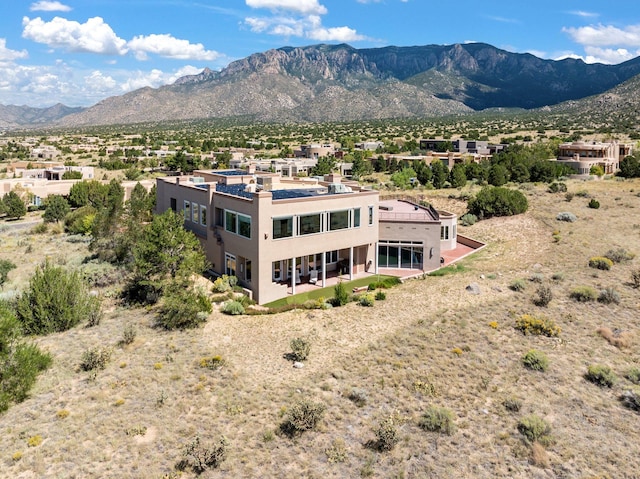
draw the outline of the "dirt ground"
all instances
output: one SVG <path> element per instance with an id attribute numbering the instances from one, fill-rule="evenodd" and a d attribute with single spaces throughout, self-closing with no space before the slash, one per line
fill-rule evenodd
<path id="1" fill-rule="evenodd" d="M 564 193 L 549 194 L 545 185 L 525 185 L 530 208 L 525 215 L 484 220 L 459 232 L 488 243 L 488 247 L 462 262 L 461 273 L 415 279 L 387 291 L 387 298 L 370 308 L 351 303 L 344 307 L 325 310 L 298 310 L 276 315 L 236 317 L 214 312 L 203 327 L 193 331 L 165 332 L 153 328 L 153 310 L 123 308 L 113 299 L 114 289 L 103 290 L 106 314 L 102 324 L 35 339 L 55 357 L 53 367 L 40 377 L 31 397 L 0 417 L 0 478 L 73 477 L 179 477 L 174 467 L 181 458 L 184 445 L 199 435 L 204 444 L 214 444 L 222 434 L 229 440 L 228 456 L 218 469 L 205 471 L 201 477 L 306 477 L 631 478 L 639 475 L 640 414 L 622 407 L 617 397 L 634 386 L 623 375 L 633 367 L 640 367 L 638 310 L 640 295 L 630 284 L 632 270 L 638 270 L 638 259 L 614 265 L 610 272 L 588 268 L 588 260 L 618 246 L 640 254 L 640 181 L 568 182 L 573 199 L 567 202 Z M 0 256 L 20 264 L 2 294 L 17 294 L 41 258 L 52 255 L 68 266 L 79 265 L 88 245 L 61 235 L 34 235 L 27 232 L 0 232 Z M 327 410 L 317 429 L 292 439 L 278 431 L 289 408 L 302 397 L 325 404 Z M 457 429 L 451 436 L 427 432 L 417 426 L 422 413 L 431 404 L 451 409 Z M 558 338 L 525 336 L 514 328 L 516 318 L 524 313 L 552 318 L 563 330 Z M 551 425 L 552 441 L 544 447 L 531 447 L 516 428 L 519 419 L 529 414 L 537 414 Z M 578 303 L 568 297 L 575 286 L 614 287 L 620 296 L 620 304 Z M 95 346 L 111 347 L 112 355 L 107 367 L 93 378 L 77 370 L 82 351 Z M 377 424 L 391 417 L 400 441 L 390 452 L 380 452 L 371 446 Z M 436 207 L 463 214 L 466 204 L 455 189 L 424 193 Z M 612 388 L 599 388 L 582 377 L 590 364 L 610 365 L 619 380 Z M 309 338 L 312 352 L 300 370 L 284 357 L 294 337 Z M 547 373 L 528 371 L 520 359 L 532 347 L 545 352 L 551 361 Z M 595 331 L 602 325 L 631 338 L 629 347 L 615 348 Z M 547 308 L 536 306 L 532 300 L 539 285 L 548 285 L 554 296 Z M 221 355 L 226 364 L 216 371 L 200 367 L 200 358 Z M 126 325 L 135 325 L 137 336 L 131 345 L 119 346 Z M 555 217 L 564 210 L 579 217 L 575 223 L 558 222 Z M 519 412 L 509 412 L 502 402 L 515 398 L 523 404 Z M 508 289 L 515 279 L 526 280 L 522 293 Z M 597 210 L 586 207 L 590 196 L 597 198 L 602 206 Z M 359 406 L 349 399 L 355 389 L 365 399 Z M 29 448 L 28 439 L 40 434 L 42 444 Z M 471 294 L 464 288 L 475 281 L 481 294 Z"/>

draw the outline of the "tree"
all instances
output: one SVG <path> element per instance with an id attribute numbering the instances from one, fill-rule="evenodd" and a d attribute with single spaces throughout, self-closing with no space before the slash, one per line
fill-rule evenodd
<path id="1" fill-rule="evenodd" d="M 508 179 L 508 172 L 506 167 L 500 164 L 495 164 L 490 168 L 489 174 L 488 181 L 490 185 L 497 186 L 501 186 L 507 183 Z"/>
<path id="2" fill-rule="evenodd" d="M 38 267 L 30 280 L 28 288 L 19 297 L 16 304 L 17 317 L 27 334 L 46 334 L 67 330 L 84 320 L 91 320 L 101 314 L 101 308 L 99 298 L 95 296 L 90 296 L 86 286 L 79 272 L 74 270 L 68 271 L 47 261 Z"/>
<path id="3" fill-rule="evenodd" d="M 466 171 L 465 173 L 466 168 L 465 168 L 464 164 L 459 163 L 454 165 L 449 175 L 449 182 L 453 188 L 461 188 L 465 186 L 467 182 Z"/>
<path id="4" fill-rule="evenodd" d="M 446 181 L 448 177 L 449 172 L 447 167 L 442 161 L 438 160 L 434 160 L 431 164 L 432 176 L 432 183 L 434 188 L 438 189 L 443 188 Z"/>
<path id="5" fill-rule="evenodd" d="M 59 195 L 52 195 L 47 198 L 46 207 L 43 217 L 44 221 L 50 223 L 57 222 L 63 220 L 68 213 L 70 212 L 70 208 L 69 204 L 65 198 Z"/>
<path id="6" fill-rule="evenodd" d="M 182 214 L 168 210 L 161 215 L 155 216 L 150 224 L 144 226 L 140 239 L 133 247 L 133 274 L 129 287 L 129 295 L 132 299 L 147 301 L 146 297 L 161 295 L 164 289 L 170 284 L 187 284 L 193 274 L 201 274 L 207 267 L 207 261 L 201 246 L 194 234 L 184 229 Z"/>
<path id="7" fill-rule="evenodd" d="M 14 192 L 15 191 L 11 191 L 3 196 L 4 210 L 8 218 L 12 218 L 19 219 L 25 215 L 27 211 L 26 205 L 19 195 Z"/>
<path id="8" fill-rule="evenodd" d="M 400 171 L 393 174 L 390 179 L 396 187 L 403 189 L 409 189 L 413 187 L 411 180 L 411 178 L 417 178 L 415 170 L 412 168 L 405 168 Z"/>
<path id="9" fill-rule="evenodd" d="M 311 170 L 311 176 L 321 176 L 329 174 L 334 170 L 336 165 L 336 161 L 334 157 L 325 156 L 319 158 L 317 164 Z"/>
<path id="10" fill-rule="evenodd" d="M 63 172 L 62 180 L 82 179 L 83 176 L 81 171 L 77 171 L 69 170 L 64 173 Z"/>
<path id="11" fill-rule="evenodd" d="M 625 178 L 633 178 L 640 177 L 640 162 L 636 156 L 626 156 L 620 163 L 620 170 L 618 175 Z"/>
<path id="12" fill-rule="evenodd" d="M 528 208 L 528 203 L 527 199 L 522 192 L 502 187 L 487 186 L 482 188 L 475 197 L 470 199 L 468 203 L 469 212 L 480 218 L 487 218 L 495 216 L 509 216 L 524 213 Z"/>

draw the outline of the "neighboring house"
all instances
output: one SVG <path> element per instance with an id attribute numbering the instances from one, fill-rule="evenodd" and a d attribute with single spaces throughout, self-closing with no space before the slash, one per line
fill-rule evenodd
<path id="1" fill-rule="evenodd" d="M 384 142 L 380 141 L 366 141 L 364 142 L 360 142 L 353 144 L 356 149 L 368 151 L 375 151 L 379 149 L 384 147 Z"/>
<path id="2" fill-rule="evenodd" d="M 49 145 L 37 147 L 31 149 L 30 156 L 31 158 L 36 159 L 51 160 L 55 158 L 60 154 L 56 147 Z"/>
<path id="3" fill-rule="evenodd" d="M 297 158 L 310 158 L 316 160 L 321 157 L 332 156 L 336 153 L 336 149 L 335 145 L 327 143 L 322 144 L 315 144 L 301 145 L 299 149 L 294 150 L 294 156 Z"/>
<path id="4" fill-rule="evenodd" d="M 587 177 L 591 175 L 591 168 L 595 166 L 600 166 L 605 174 L 613 174 L 619 169 L 620 161 L 625 157 L 632 154 L 633 148 L 631 144 L 618 143 L 617 141 L 607 142 L 593 142 L 576 141 L 578 142 L 564 143 L 559 146 L 559 152 L 557 161 L 566 164 L 571 167 L 576 171 L 576 176 L 583 177 Z"/>
<path id="5" fill-rule="evenodd" d="M 14 168 L 15 177 L 41 179 L 45 179 L 55 181 L 59 181 L 63 179 L 64 173 L 71 171 L 80 172 L 82 175 L 82 179 L 90 180 L 94 178 L 94 167 L 90 166 L 72 166 L 57 165 L 53 166 L 48 166 L 44 168 Z"/>
<path id="6" fill-rule="evenodd" d="M 357 275 L 385 272 L 380 268 L 391 270 L 403 269 L 416 273 L 438 269 L 442 251 L 456 248 L 456 216 L 404 201 L 379 201 L 379 192 L 345 180 L 338 174 L 326 175 L 322 181 L 315 178 L 285 178 L 278 175 L 235 170 L 197 171 L 191 176 L 157 178 L 157 213 L 171 209 L 184 215 L 184 226 L 199 238 L 214 274 L 236 275 L 240 283 L 258 303 L 267 303 L 296 292 L 297 287 L 310 283 L 325 287 L 329 278 L 353 279 Z"/>

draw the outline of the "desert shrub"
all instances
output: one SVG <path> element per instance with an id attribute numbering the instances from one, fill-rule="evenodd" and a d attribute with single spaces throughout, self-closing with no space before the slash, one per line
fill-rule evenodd
<path id="1" fill-rule="evenodd" d="M 630 381 L 636 384 L 640 384 L 640 369 L 638 368 L 632 368 L 626 373 L 625 377 Z"/>
<path id="2" fill-rule="evenodd" d="M 599 335 L 605 339 L 612 345 L 620 349 L 627 348 L 631 346 L 631 340 L 630 333 L 616 330 L 615 332 L 607 327 L 599 327 L 596 331 Z"/>
<path id="3" fill-rule="evenodd" d="M 601 270 L 610 270 L 613 265 L 613 261 L 608 258 L 604 257 L 593 257 L 589 259 L 589 267 Z"/>
<path id="4" fill-rule="evenodd" d="M 530 276 L 529 280 L 532 282 L 537 283 L 542 283 L 544 279 L 544 275 L 541 273 L 534 273 Z"/>
<path id="5" fill-rule="evenodd" d="M 519 412 L 522 406 L 522 402 L 520 399 L 513 397 L 509 397 L 511 398 L 506 398 L 502 403 L 505 408 L 506 409 L 511 412 Z"/>
<path id="6" fill-rule="evenodd" d="M 602 290 L 601 290 L 598 296 L 597 301 L 606 304 L 612 304 L 610 303 L 619 304 L 621 299 L 619 294 L 614 287 L 608 287 Z"/>
<path id="7" fill-rule="evenodd" d="M 375 298 L 376 297 L 372 294 L 366 293 L 368 294 L 362 294 L 359 298 L 357 303 L 361 306 L 370 307 L 374 306 Z"/>
<path id="8" fill-rule="evenodd" d="M 229 443 L 227 439 L 223 436 L 219 439 L 217 443 L 211 446 L 206 446 L 202 444 L 200 439 L 197 435 L 196 438 L 185 446 L 183 452 L 183 457 L 175 468 L 182 471 L 190 469 L 198 475 L 203 473 L 208 469 L 215 469 L 225 460 L 228 452 Z"/>
<path id="9" fill-rule="evenodd" d="M 549 186 L 548 191 L 551 193 L 556 193 L 560 192 L 564 193 L 567 192 L 567 187 L 566 183 L 562 182 L 557 182 L 553 181 Z"/>
<path id="10" fill-rule="evenodd" d="M 522 358 L 522 364 L 527 368 L 535 371 L 539 371 L 543 372 L 548 369 L 549 362 L 548 358 L 544 352 L 538 350 L 532 349 L 527 352 Z"/>
<path id="11" fill-rule="evenodd" d="M 555 337 L 560 335 L 561 327 L 557 326 L 554 320 L 544 317 L 539 317 L 527 314 L 524 314 L 516 319 L 516 328 L 526 335 L 543 335 L 549 337 Z"/>
<path id="12" fill-rule="evenodd" d="M 325 454 L 327 455 L 327 459 L 329 463 L 341 463 L 346 461 L 347 457 L 347 449 L 344 440 L 338 438 L 333 440 L 330 447 L 325 450 Z"/>
<path id="13" fill-rule="evenodd" d="M 520 419 L 517 425 L 518 430 L 530 443 L 537 442 L 544 445 L 551 443 L 551 428 L 549 424 L 537 415 L 530 415 Z"/>
<path id="14" fill-rule="evenodd" d="M 577 219 L 576 215 L 570 212 L 562 212 L 557 214 L 556 218 L 558 221 L 571 222 L 571 223 L 577 221 Z"/>
<path id="15" fill-rule="evenodd" d="M 464 226 L 469 226 L 474 225 L 477 221 L 478 220 L 477 216 L 471 213 L 466 213 L 460 217 L 460 223 Z"/>
<path id="16" fill-rule="evenodd" d="M 346 287 L 342 281 L 339 281 L 334 287 L 334 291 L 333 306 L 343 306 L 347 304 L 350 300 L 350 296 L 348 292 Z"/>
<path id="17" fill-rule="evenodd" d="M 48 223 L 44 222 L 40 223 L 39 223 L 33 227 L 30 231 L 31 234 L 43 234 L 47 233 L 49 227 Z"/>
<path id="18" fill-rule="evenodd" d="M 9 260 L 0 259 L 0 288 L 2 288 L 8 278 L 9 272 L 17 267 L 14 263 Z"/>
<path id="19" fill-rule="evenodd" d="M 629 390 L 625 391 L 620 395 L 619 399 L 623 406 L 636 412 L 640 412 L 640 391 L 636 390 Z"/>
<path id="20" fill-rule="evenodd" d="M 376 440 L 374 445 L 377 450 L 381 452 L 391 451 L 399 441 L 397 428 L 394 420 L 392 417 L 388 417 L 380 422 L 374 429 L 374 433 L 376 437 Z"/>
<path id="21" fill-rule="evenodd" d="M 284 421 L 281 423 L 280 428 L 282 432 L 291 437 L 299 435 L 306 431 L 313 430 L 323 417 L 327 407 L 322 403 L 318 402 L 314 402 L 307 399 L 302 399 L 287 410 Z"/>
<path id="22" fill-rule="evenodd" d="M 156 318 L 156 325 L 168 330 L 194 328 L 205 322 L 208 316 L 212 311 L 212 305 L 208 298 L 203 292 L 190 288 L 173 287 L 168 290 L 164 296 L 159 312 Z"/>
<path id="23" fill-rule="evenodd" d="M 303 361 L 307 359 L 310 353 L 311 343 L 308 339 L 298 337 L 290 340 L 290 347 L 292 351 L 290 354 L 292 360 L 297 361 Z"/>
<path id="24" fill-rule="evenodd" d="M 585 375 L 585 379 L 601 387 L 606 387 L 610 388 L 616 383 L 617 379 L 615 375 L 608 366 L 602 365 L 589 365 L 587 371 Z"/>
<path id="25" fill-rule="evenodd" d="M 373 282 L 368 285 L 368 290 L 371 291 L 377 289 L 389 289 L 401 283 L 400 279 L 396 277 L 389 277 L 379 281 Z"/>
<path id="26" fill-rule="evenodd" d="M 564 273 L 560 272 L 555 272 L 557 273 L 553 273 L 552 278 L 553 281 L 557 281 L 558 282 L 563 281 L 565 277 Z"/>
<path id="27" fill-rule="evenodd" d="M 432 432 L 437 432 L 449 435 L 453 434 L 456 428 L 455 426 L 453 413 L 448 408 L 433 406 L 429 406 L 420 418 L 418 425 L 424 430 Z"/>
<path id="28" fill-rule="evenodd" d="M 42 352 L 36 345 L 23 341 L 21 324 L 6 304 L 0 302 L 0 413 L 6 411 L 12 403 L 19 403 L 28 397 L 29 391 L 35 383 L 38 375 L 49 367 L 52 361 L 51 355 Z"/>
<path id="29" fill-rule="evenodd" d="M 88 234 L 90 233 L 98 211 L 92 206 L 86 205 L 88 206 L 83 206 L 67 214 L 64 219 L 64 226 L 66 231 L 72 234 Z"/>
<path id="30" fill-rule="evenodd" d="M 635 288 L 640 288 L 640 270 L 633 270 L 631 273 L 632 286 Z"/>
<path id="31" fill-rule="evenodd" d="M 200 367 L 212 370 L 216 370 L 221 368 L 227 363 L 220 355 L 216 355 L 209 357 L 209 356 L 201 358 L 199 362 Z"/>
<path id="32" fill-rule="evenodd" d="M 635 254 L 630 252 L 623 248 L 612 249 L 607 251 L 603 256 L 609 259 L 614 263 L 619 263 L 626 262 L 632 260 L 635 256 Z"/>
<path id="33" fill-rule="evenodd" d="M 579 286 L 572 289 L 569 295 L 571 298 L 579 302 L 586 302 L 595 301 L 597 297 L 597 293 L 595 289 L 589 286 Z"/>
<path id="34" fill-rule="evenodd" d="M 592 209 L 599 209 L 600 205 L 599 201 L 594 198 L 591 198 L 587 206 Z"/>
<path id="35" fill-rule="evenodd" d="M 349 400 L 351 400 L 355 405 L 359 407 L 363 407 L 366 403 L 368 399 L 368 394 L 366 390 L 359 388 L 353 388 L 347 396 Z"/>
<path id="36" fill-rule="evenodd" d="M 543 285 L 536 289 L 536 294 L 533 299 L 534 304 L 541 307 L 546 307 L 550 303 L 553 298 L 553 294 L 550 287 Z"/>
<path id="37" fill-rule="evenodd" d="M 565 199 L 567 202 L 571 202 L 574 196 L 574 193 L 568 192 L 565 195 Z"/>
<path id="38" fill-rule="evenodd" d="M 575 193 L 575 195 L 581 197 L 586 198 L 590 196 L 589 192 L 586 190 L 580 190 Z"/>
<path id="39" fill-rule="evenodd" d="M 245 314 L 245 308 L 242 303 L 236 300 L 231 300 L 226 302 L 222 305 L 221 310 L 224 314 L 233 315 L 240 315 Z"/>
<path id="40" fill-rule="evenodd" d="M 383 291 L 377 291 L 375 295 L 375 300 L 385 300 L 386 298 L 386 293 Z"/>
<path id="41" fill-rule="evenodd" d="M 212 288 L 212 292 L 217 293 L 224 293 L 232 290 L 237 284 L 238 278 L 235 276 L 229 276 L 225 274 L 217 278 L 214 282 Z"/>
<path id="42" fill-rule="evenodd" d="M 512 190 L 508 188 L 500 187 L 486 186 L 481 189 L 475 197 L 469 200 L 468 205 L 469 213 L 476 215 L 479 218 L 488 218 L 496 216 L 508 216 L 520 214 L 526 212 L 528 208 L 528 203 L 527 199 L 523 193 L 517 190 Z"/>
<path id="43" fill-rule="evenodd" d="M 16 307 L 17 317 L 27 334 L 45 334 L 67 330 L 86 319 L 99 317 L 101 308 L 99 297 L 90 295 L 78 271 L 68 271 L 47 261 L 38 267 L 29 282 L 29 287 L 19 296 Z"/>
<path id="44" fill-rule="evenodd" d="M 516 292 L 520 292 L 524 290 L 526 286 L 526 283 L 524 279 L 519 278 L 514 280 L 509 284 L 509 289 Z"/>
<path id="45" fill-rule="evenodd" d="M 137 332 L 134 324 L 128 323 L 125 327 L 123 331 L 123 337 L 121 341 L 121 344 L 127 345 L 133 343 L 137 334 Z"/>
<path id="46" fill-rule="evenodd" d="M 82 354 L 79 367 L 82 371 L 88 371 L 101 370 L 105 369 L 106 365 L 109 361 L 112 353 L 111 349 L 104 347 L 96 347 L 85 350 Z"/>

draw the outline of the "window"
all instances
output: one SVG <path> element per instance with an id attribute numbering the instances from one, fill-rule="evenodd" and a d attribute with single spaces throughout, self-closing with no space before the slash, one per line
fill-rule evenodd
<path id="1" fill-rule="evenodd" d="M 177 210 L 177 202 L 176 198 L 170 198 L 170 207 L 172 211 L 176 212 Z"/>
<path id="2" fill-rule="evenodd" d="M 333 263 L 337 263 L 338 259 L 338 251 L 336 250 L 332 250 L 334 251 L 329 251 L 325 253 L 326 255 L 326 263 L 328 264 Z"/>
<path id="3" fill-rule="evenodd" d="M 239 214 L 237 215 L 238 221 L 238 234 L 246 238 L 251 238 L 251 217 L 246 215 Z"/>
<path id="4" fill-rule="evenodd" d="M 344 210 L 342 211 L 335 211 L 329 213 L 329 230 L 332 231 L 349 228 L 349 210 Z"/>
<path id="5" fill-rule="evenodd" d="M 273 218 L 273 239 L 277 239 L 291 237 L 293 236 L 293 217 L 287 217 L 283 218 Z"/>
<path id="6" fill-rule="evenodd" d="M 225 230 L 232 233 L 237 233 L 237 214 L 231 211 L 225 210 Z"/>
<path id="7" fill-rule="evenodd" d="M 354 216 L 353 227 L 356 228 L 360 227 L 360 208 L 356 208 L 352 211 L 354 212 Z"/>
<path id="8" fill-rule="evenodd" d="M 449 226 L 441 226 L 441 240 L 448 240 L 449 238 Z"/>
<path id="9" fill-rule="evenodd" d="M 321 214 L 311 214 L 309 215 L 301 215 L 299 218 L 299 235 L 304 235 L 317 233 L 321 232 Z"/>
<path id="10" fill-rule="evenodd" d="M 250 283 L 252 278 L 251 279 L 252 271 L 252 264 L 251 260 L 246 260 L 245 263 L 245 280 Z"/>
<path id="11" fill-rule="evenodd" d="M 233 255 L 226 253 L 225 256 L 225 273 L 229 276 L 235 276 L 236 274 L 236 257 Z"/>
<path id="12" fill-rule="evenodd" d="M 184 220 L 186 221 L 191 219 L 190 202 L 186 200 L 184 202 L 184 210 L 183 208 Z"/>
<path id="13" fill-rule="evenodd" d="M 281 272 L 281 261 L 274 261 L 272 264 L 272 276 L 274 281 L 279 281 L 282 279 Z"/>
<path id="14" fill-rule="evenodd" d="M 191 220 L 196 223 L 200 222 L 199 221 L 199 205 L 196 203 L 192 203 L 192 216 Z"/>
<path id="15" fill-rule="evenodd" d="M 215 208 L 215 225 L 221 227 L 225 226 L 224 225 L 224 214 L 223 209 L 219 208 Z"/>
<path id="16" fill-rule="evenodd" d="M 200 224 L 203 226 L 207 226 L 207 207 L 203 205 L 200 205 Z"/>
<path id="17" fill-rule="evenodd" d="M 372 226 L 374 222 L 374 207 L 372 206 L 368 206 L 368 222 L 369 226 Z"/>

